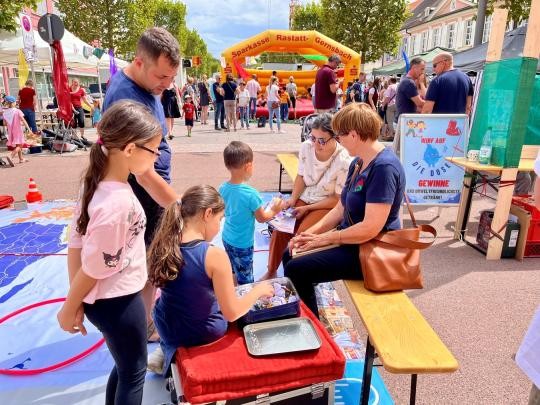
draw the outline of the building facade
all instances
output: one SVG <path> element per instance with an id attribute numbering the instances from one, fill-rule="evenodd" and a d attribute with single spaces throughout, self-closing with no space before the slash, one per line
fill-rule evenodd
<path id="1" fill-rule="evenodd" d="M 403 58 L 402 52 L 406 53 L 409 58 L 428 51 L 436 47 L 446 48 L 457 52 L 473 47 L 476 24 L 477 6 L 477 0 L 419 0 L 409 4 L 409 10 L 412 15 L 407 19 L 400 30 L 401 42 L 399 50 L 395 55 L 386 55 L 380 60 L 365 67 L 365 70 L 369 72 L 374 69 L 394 62 Z M 492 16 L 488 15 L 485 20 L 482 42 L 486 42 L 490 37 Z"/>

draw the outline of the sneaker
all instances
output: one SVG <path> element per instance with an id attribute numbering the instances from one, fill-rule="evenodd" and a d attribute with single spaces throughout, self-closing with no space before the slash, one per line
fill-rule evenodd
<path id="1" fill-rule="evenodd" d="M 220 131 L 221 130 L 220 127 L 216 126 L 215 125 L 215 130 Z"/>
<path id="2" fill-rule="evenodd" d="M 281 134 L 285 134 L 288 133 L 284 130 L 279 130 L 279 133 Z"/>
<path id="3" fill-rule="evenodd" d="M 273 129 L 270 130 L 271 133 L 275 133 L 275 130 Z"/>
<path id="4" fill-rule="evenodd" d="M 164 363 L 164 354 L 160 346 L 159 346 L 148 356 L 147 363 L 147 370 L 151 371 L 157 374 L 161 374 L 163 373 Z"/>

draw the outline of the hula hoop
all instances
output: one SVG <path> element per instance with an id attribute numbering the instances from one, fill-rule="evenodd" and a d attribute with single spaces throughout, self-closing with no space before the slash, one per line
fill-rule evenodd
<path id="1" fill-rule="evenodd" d="M 92 353 L 104 343 L 104 339 L 102 338 L 96 343 L 84 351 L 72 357 L 58 363 L 45 367 L 34 369 L 25 369 L 21 370 L 13 369 L 0 369 L 0 374 L 15 376 L 27 376 L 39 374 L 59 369 L 75 362 L 83 358 Z M 0 319 L 0 324 L 1 324 L 13 317 L 37 307 L 44 306 L 46 305 L 65 301 L 65 298 L 55 298 L 32 304 L 15 311 L 1 318 Z"/>

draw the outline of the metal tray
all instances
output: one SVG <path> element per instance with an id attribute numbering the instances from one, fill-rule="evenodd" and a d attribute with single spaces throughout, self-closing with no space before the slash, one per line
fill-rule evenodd
<path id="1" fill-rule="evenodd" d="M 306 318 L 293 318 L 287 319 L 260 323 L 248 325 L 243 328 L 244 335 L 247 346 L 248 352 L 255 356 L 260 356 L 301 351 L 318 349 L 321 345 L 321 341 L 311 321 Z"/>

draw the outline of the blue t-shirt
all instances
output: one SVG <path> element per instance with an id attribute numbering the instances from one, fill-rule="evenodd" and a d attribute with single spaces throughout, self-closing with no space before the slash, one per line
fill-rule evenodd
<path id="1" fill-rule="evenodd" d="M 235 100 L 236 96 L 235 90 L 236 92 L 237 84 L 233 81 L 228 81 L 222 85 L 222 89 L 223 88 L 225 92 L 224 96 L 224 100 Z"/>
<path id="2" fill-rule="evenodd" d="M 355 82 L 352 87 L 352 88 L 354 91 L 354 101 L 357 102 L 363 102 L 364 100 L 364 88 L 363 84 L 359 82 Z"/>
<path id="3" fill-rule="evenodd" d="M 454 69 L 443 73 L 431 81 L 426 94 L 426 100 L 435 102 L 432 113 L 441 114 L 457 114 L 466 112 L 466 102 L 468 96 L 472 96 L 474 91 L 472 83 L 469 77 L 464 73 L 458 70 Z"/>
<path id="4" fill-rule="evenodd" d="M 399 213 L 405 187 L 405 172 L 398 158 L 390 148 L 384 148 L 361 173 L 356 175 L 354 179 L 351 178 L 358 158 L 353 161 L 350 166 L 346 183 L 341 195 L 341 202 L 344 208 L 344 217 L 340 228 L 345 228 L 351 225 L 348 220 L 347 211 L 348 211 L 354 224 L 364 221 L 366 203 L 375 203 L 392 204 L 391 209 L 383 230 L 393 230 L 401 228 Z"/>
<path id="5" fill-rule="evenodd" d="M 114 75 L 109 84 L 103 104 L 103 113 L 111 105 L 120 100 L 132 100 L 140 103 L 148 107 L 161 125 L 163 130 L 164 137 L 168 133 L 163 107 L 159 96 L 153 95 L 138 85 L 122 71 Z M 163 136 L 161 143 L 158 148 L 161 154 L 155 161 L 154 166 L 157 173 L 166 181 L 170 184 L 171 154 L 171 149 Z"/>
<path id="6" fill-rule="evenodd" d="M 398 119 L 401 114 L 416 113 L 416 107 L 415 103 L 411 99 L 414 97 L 419 95 L 415 82 L 410 77 L 406 76 L 402 77 L 397 88 L 396 101 L 396 108 L 397 112 L 394 121 L 398 123 Z"/>
<path id="7" fill-rule="evenodd" d="M 212 84 L 212 91 L 214 95 L 215 99 L 215 102 L 222 102 L 224 101 L 224 97 L 216 90 L 221 87 L 221 84 L 216 82 Z"/>
<path id="8" fill-rule="evenodd" d="M 261 207 L 263 202 L 257 190 L 246 184 L 233 184 L 226 182 L 220 186 L 219 192 L 223 198 L 225 203 L 225 221 L 222 234 L 222 239 L 228 244 L 238 248 L 248 248 L 253 246 L 254 242 L 255 218 L 254 213 Z"/>

